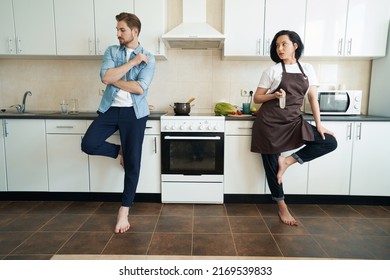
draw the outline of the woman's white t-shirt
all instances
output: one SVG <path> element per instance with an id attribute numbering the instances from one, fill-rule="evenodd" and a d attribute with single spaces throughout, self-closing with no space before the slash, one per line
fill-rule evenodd
<path id="1" fill-rule="evenodd" d="M 267 93 L 271 93 L 275 91 L 281 82 L 283 70 L 282 63 L 277 63 L 267 69 L 263 72 L 259 82 L 258 87 L 263 88 L 270 89 Z M 305 63 L 300 62 L 301 65 L 304 72 L 308 78 L 309 86 L 319 86 L 318 80 L 314 70 L 311 64 Z M 294 64 L 285 64 L 287 74 L 288 73 L 302 73 L 297 63 Z"/>

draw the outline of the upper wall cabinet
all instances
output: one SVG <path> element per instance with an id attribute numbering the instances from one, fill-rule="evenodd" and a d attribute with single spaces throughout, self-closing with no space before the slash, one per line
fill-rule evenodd
<path id="1" fill-rule="evenodd" d="M 305 48 L 305 56 L 323 56 L 327 57 L 338 56 L 379 57 L 385 55 L 387 40 L 387 32 L 389 24 L 390 14 L 390 2 L 387 0 L 331 0 L 327 1 L 317 0 L 307 0 Z"/>
<path id="2" fill-rule="evenodd" d="M 235 0 L 225 0 L 224 9 L 224 33 L 226 37 L 224 45 L 224 57 L 246 57 L 250 58 L 263 57 L 269 57 L 270 45 L 275 34 L 281 30 L 292 30 L 296 32 L 304 39 L 305 15 L 306 0 L 297 0 L 293 1 L 279 0 L 247 0 L 243 6 L 243 1 Z"/>
<path id="3" fill-rule="evenodd" d="M 36 55 L 54 55 L 56 52 L 55 27 L 53 9 L 53 0 L 37 0 L 33 1 L 25 0 L 2 0 L 0 3 L 0 54 Z"/>
<path id="4" fill-rule="evenodd" d="M 116 33 L 116 21 L 115 16 L 121 12 L 133 12 L 133 0 L 113 0 L 109 1 L 99 0 L 54 0 L 55 8 L 56 27 L 57 39 L 57 55 L 102 55 L 108 45 L 118 44 Z"/>
<path id="5" fill-rule="evenodd" d="M 157 57 L 155 58 L 166 59 L 166 48 L 164 43 L 162 42 L 161 37 L 166 31 L 167 25 L 167 4 L 166 0 L 134 0 L 134 11 L 136 15 L 140 18 L 142 26 L 139 38 L 139 41 L 144 48 Z"/>
<path id="6" fill-rule="evenodd" d="M 265 0 L 247 0 L 243 5 L 243 1 L 237 0 L 225 0 L 224 5 L 224 34 L 226 38 L 224 44 L 224 56 L 252 57 L 263 56 L 264 18 Z"/>
<path id="7" fill-rule="evenodd" d="M 264 37 L 264 55 L 270 56 L 270 45 L 272 40 L 276 33 L 282 30 L 291 30 L 296 32 L 301 38 L 304 42 L 305 34 L 305 14 L 306 0 L 296 0 L 292 1 L 280 0 L 266 0 L 265 16 Z"/>

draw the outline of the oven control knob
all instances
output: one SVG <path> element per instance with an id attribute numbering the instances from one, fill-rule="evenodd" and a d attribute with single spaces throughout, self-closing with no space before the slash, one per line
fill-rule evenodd
<path id="1" fill-rule="evenodd" d="M 204 129 L 204 125 L 202 124 L 199 125 L 199 130 L 203 130 Z"/>
<path id="2" fill-rule="evenodd" d="M 180 126 L 180 130 L 185 130 L 186 127 L 185 124 L 183 124 Z"/>
<path id="3" fill-rule="evenodd" d="M 173 124 L 172 126 L 172 130 L 177 130 L 177 128 L 176 124 Z"/>
<path id="4" fill-rule="evenodd" d="M 194 125 L 190 125 L 189 128 L 189 130 L 193 130 L 195 128 Z"/>
<path id="5" fill-rule="evenodd" d="M 170 129 L 170 125 L 168 124 L 166 124 L 165 127 L 166 130 L 169 130 Z"/>

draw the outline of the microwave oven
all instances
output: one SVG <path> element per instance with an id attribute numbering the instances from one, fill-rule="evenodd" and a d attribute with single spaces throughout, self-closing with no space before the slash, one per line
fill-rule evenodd
<path id="1" fill-rule="evenodd" d="M 362 90 L 331 90 L 329 91 L 318 91 L 318 99 L 320 111 L 320 115 L 357 115 L 361 114 Z M 311 106 L 306 95 L 304 103 L 304 112 L 308 114 L 312 114 Z"/>

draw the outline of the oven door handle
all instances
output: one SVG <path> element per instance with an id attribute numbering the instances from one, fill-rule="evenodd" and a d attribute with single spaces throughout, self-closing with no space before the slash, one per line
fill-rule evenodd
<path id="1" fill-rule="evenodd" d="M 165 136 L 164 139 L 171 140 L 217 140 L 221 140 L 221 137 L 219 136 L 209 136 L 211 137 L 203 136 L 198 137 L 194 136 Z"/>

